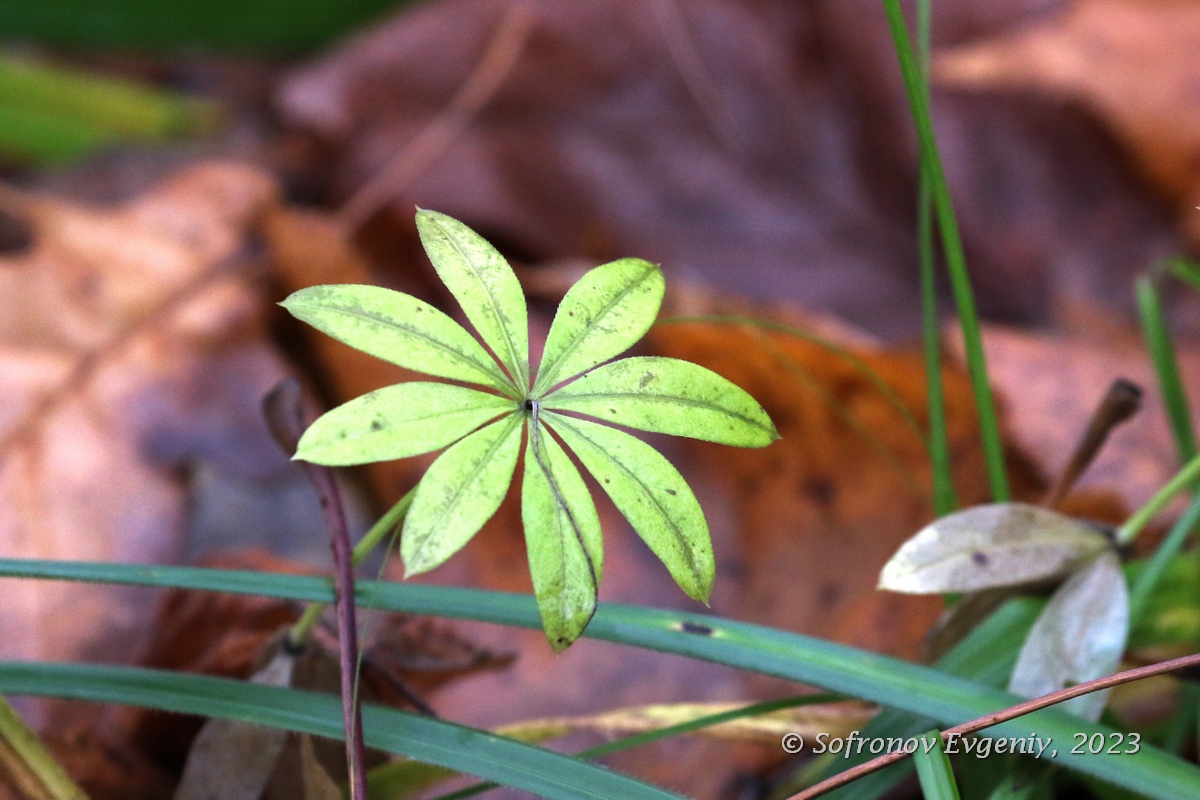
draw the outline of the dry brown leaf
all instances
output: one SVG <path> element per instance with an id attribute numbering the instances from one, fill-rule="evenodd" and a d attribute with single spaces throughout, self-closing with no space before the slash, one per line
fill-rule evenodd
<path id="1" fill-rule="evenodd" d="M 202 727 L 192 743 L 180 782 L 172 800 L 207 800 L 218 797 L 224 800 L 258 800 L 266 787 L 285 744 L 288 731 L 235 720 L 210 718 Z M 291 687 L 296 657 L 284 648 L 278 648 L 273 657 L 249 678 L 250 682 L 275 687 Z"/>
<path id="2" fill-rule="evenodd" d="M 784 298 L 886 336 L 917 334 L 919 321 L 915 238 L 915 142 L 884 15 L 876 0 L 822 0 L 801 4 L 779 0 L 598 0 L 583 4 L 537 2 L 531 31 L 511 70 L 474 114 L 457 119 L 454 137 L 428 158 L 420 144 L 445 115 L 505 26 L 510 0 L 448 0 L 413 7 L 287 77 L 278 99 L 285 119 L 323 141 L 313 169 L 332 178 L 334 203 L 353 195 L 396 159 L 422 162 L 393 187 L 391 226 L 407 231 L 414 205 L 451 213 L 526 261 L 639 256 L 664 264 L 669 282 L 684 276 L 763 299 Z M 983 311 L 1011 320 L 1045 321 L 1078 296 L 1132 309 L 1128 296 L 1110 291 L 1114 276 L 1127 277 L 1178 247 L 1163 211 L 1131 175 L 1119 150 L 1087 115 L 1059 104 L 955 93 L 935 97 L 939 137 Z M 1004 3 L 962 2 L 935 7 L 934 28 L 941 44 L 984 35 L 1046 8 L 1045 2 L 1019 0 Z"/>
<path id="3" fill-rule="evenodd" d="M 0 387 L 6 400 L 0 419 L 0 549 L 6 556 L 126 562 L 171 562 L 181 547 L 186 492 L 178 471 L 184 460 L 201 455 L 236 464 L 242 472 L 279 468 L 258 420 L 257 397 L 281 375 L 283 367 L 265 343 L 259 320 L 260 298 L 251 280 L 243 248 L 248 230 L 275 196 L 273 180 L 257 169 L 230 164 L 207 164 L 187 170 L 165 184 L 115 209 L 90 209 L 47 198 L 3 194 L 6 210 L 26 218 L 33 232 L 32 248 L 0 259 Z M 128 659 L 136 650 L 134 642 L 117 634 L 146 620 L 144 596 L 128 590 L 86 585 L 4 581 L 5 608 L 0 613 L 0 652 L 5 658 L 68 659 L 109 643 L 108 655 Z"/>
<path id="4" fill-rule="evenodd" d="M 1189 0 L 1075 0 L 1065 11 L 994 38 L 939 54 L 935 64 L 937 81 L 944 85 L 990 89 L 1030 88 L 1084 101 L 1109 122 L 1137 157 L 1148 178 L 1177 201 L 1200 192 L 1200 103 L 1194 87 L 1200 76 L 1200 7 Z"/>
<path id="5" fill-rule="evenodd" d="M 305 734 L 300 737 L 300 757 L 302 766 L 301 771 L 303 782 L 303 794 L 304 800 L 340 800 L 343 796 L 339 788 L 317 759 L 312 739 L 309 735 Z"/>

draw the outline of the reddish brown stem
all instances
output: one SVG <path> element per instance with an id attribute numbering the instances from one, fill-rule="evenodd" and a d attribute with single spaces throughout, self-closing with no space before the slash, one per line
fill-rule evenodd
<path id="1" fill-rule="evenodd" d="M 941 732 L 943 740 L 953 735 L 963 736 L 1080 696 L 1130 682 L 1200 665 L 1200 654 L 1195 654 L 1137 668 L 1073 686 L 969 721 Z M 888 753 L 840 773 L 801 792 L 791 796 L 788 800 L 811 800 L 908 757 L 912 754 L 902 750 Z"/>
<path id="2" fill-rule="evenodd" d="M 333 554 L 342 702 L 350 800 L 364 800 L 366 796 L 365 755 L 360 705 L 357 694 L 358 657 L 357 627 L 354 602 L 354 582 L 351 558 L 352 550 L 340 491 L 331 470 L 321 466 L 299 461 L 319 498 L 330 536 L 331 548 Z M 282 380 L 263 400 L 264 413 L 276 441 L 289 455 L 295 452 L 300 437 L 307 426 L 299 381 L 293 377 Z"/>
<path id="3" fill-rule="evenodd" d="M 1042 504 L 1049 508 L 1055 508 L 1071 490 L 1078 479 L 1090 465 L 1113 430 L 1134 415 L 1139 409 L 1143 393 L 1140 387 L 1127 379 L 1119 378 L 1112 383 L 1093 415 L 1069 462 L 1055 483 L 1048 492 Z"/>

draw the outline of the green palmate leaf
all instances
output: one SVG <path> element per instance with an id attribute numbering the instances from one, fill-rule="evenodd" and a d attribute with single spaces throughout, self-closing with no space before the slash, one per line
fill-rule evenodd
<path id="1" fill-rule="evenodd" d="M 569 290 L 560 304 L 547 339 L 533 392 L 535 398 L 549 390 L 557 383 L 587 370 L 625 351 L 643 337 L 653 323 L 661 304 L 665 286 L 661 269 L 642 259 L 626 258 L 593 268 Z"/>
<path id="2" fill-rule="evenodd" d="M 358 285 L 325 285 L 298 290 L 281 303 L 294 316 L 352 347 L 394 364 L 434 376 L 482 384 L 508 393 L 512 387 L 499 368 L 482 347 L 463 327 L 429 304 L 402 293 L 374 286 Z"/>
<path id="3" fill-rule="evenodd" d="M 513 412 L 516 407 L 512 399 L 449 384 L 422 382 L 411 382 L 382 388 L 345 403 L 321 416 L 302 435 L 295 458 L 328 466 L 354 465 L 413 456 L 445 447 L 500 414 Z"/>
<path id="4" fill-rule="evenodd" d="M 401 552 L 408 576 L 425 572 L 441 564 L 467 542 L 497 510 L 506 493 L 512 478 L 519 449 L 522 415 L 513 413 L 509 418 L 499 420 L 468 436 L 444 452 L 430 467 L 418 485 L 412 504 L 407 514 L 401 537 Z"/>
<path id="5" fill-rule="evenodd" d="M 494 247 L 464 224 L 437 212 L 422 210 L 415 217 L 421 240 L 438 275 L 457 299 L 470 322 L 508 370 L 514 386 L 522 396 L 529 388 L 529 353 L 527 312 L 524 294 L 514 273 L 504 258 Z"/>
<path id="6" fill-rule="evenodd" d="M 1073 574 L 1052 596 L 1028 635 L 1022 648 L 1009 685 L 1009 691 L 1019 696 L 1034 698 L 1076 684 L 1106 676 L 1116 671 L 1125 648 L 1129 626 L 1129 607 L 1126 583 L 1118 557 L 1107 551 Z M 1063 709 L 1089 720 L 1098 720 L 1105 704 L 1108 692 L 1096 692 L 1064 702 Z"/>
<path id="7" fill-rule="evenodd" d="M 933 730 L 923 736 L 921 744 L 913 753 L 913 759 L 925 800 L 959 800 L 959 794 L 949 759 L 945 752 L 939 731 Z"/>
<path id="8" fill-rule="evenodd" d="M 1064 574 L 1110 547 L 1110 541 L 1099 529 L 1068 516 L 1043 508 L 1021 503 L 1000 503 L 974 507 L 939 519 L 904 543 L 885 566 L 880 576 L 879 589 L 916 594 L 972 591 L 1039 580 Z"/>
<path id="9" fill-rule="evenodd" d="M 694 599 L 707 602 L 716 568 L 706 521 L 693 493 L 677 470 L 653 448 L 626 433 L 594 423 L 543 410 L 540 419 L 559 435 L 606 491 L 616 506 L 650 548 L 663 562 L 682 589 Z"/>
<path id="10" fill-rule="evenodd" d="M 658 357 L 635 357 L 621 360 L 596 369 L 547 396 L 543 403 L 544 408 L 581 413 L 637 429 L 688 437 L 743 447 L 763 447 L 779 438 L 774 425 L 760 405 L 742 389 L 713 372 L 698 365 L 677 359 Z"/>
<path id="11" fill-rule="evenodd" d="M 577 639 L 595 612 L 598 587 L 602 572 L 603 546 L 599 519 L 589 492 L 581 476 L 561 446 L 536 423 L 531 426 L 525 456 L 525 471 L 522 495 L 522 515 L 532 579 L 546 636 L 552 646 L 560 651 Z"/>

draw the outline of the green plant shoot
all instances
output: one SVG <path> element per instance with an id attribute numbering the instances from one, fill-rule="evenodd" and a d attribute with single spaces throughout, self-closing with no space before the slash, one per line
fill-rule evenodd
<path id="1" fill-rule="evenodd" d="M 316 286 L 293 293 L 282 305 L 300 319 L 348 345 L 395 364 L 433 376 L 482 386 L 482 390 L 435 382 L 409 382 L 371 392 L 324 414 L 303 434 L 295 458 L 333 467 L 402 458 L 446 448 L 419 481 L 401 533 L 401 553 L 408 576 L 436 568 L 462 547 L 495 514 L 511 483 L 524 437 L 522 516 L 533 584 L 545 633 L 554 649 L 563 650 L 581 634 L 595 611 L 603 560 L 600 523 L 592 498 L 568 449 L 591 474 L 689 597 L 706 603 L 712 588 L 714 561 L 707 525 L 698 501 L 677 470 L 653 448 L 629 434 L 599 422 L 745 447 L 764 447 L 779 437 L 768 415 L 749 394 L 717 374 L 684 360 L 636 356 L 604 364 L 644 337 L 659 311 L 665 283 L 660 268 L 642 259 L 625 258 L 592 269 L 564 295 L 548 335 L 542 360 L 531 380 L 526 302 L 515 274 L 498 251 L 467 226 L 443 214 L 422 210 L 417 213 L 418 230 L 431 262 L 481 338 L 483 345 L 450 317 L 425 302 L 393 290 L 363 285 Z"/>

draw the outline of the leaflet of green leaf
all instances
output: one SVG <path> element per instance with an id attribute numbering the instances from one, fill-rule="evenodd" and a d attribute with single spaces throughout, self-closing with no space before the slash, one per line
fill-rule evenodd
<path id="1" fill-rule="evenodd" d="M 514 412 L 515 400 L 455 385 L 429 382 L 411 382 L 385 387 L 350 401 L 324 414 L 307 429 L 300 440 L 295 458 L 328 466 L 347 466 L 409 457 L 445 447 L 501 414 Z"/>
<path id="2" fill-rule="evenodd" d="M 342 284 L 310 287 L 295 292 L 281 303 L 292 315 L 347 345 L 399 366 L 439 377 L 482 384 L 510 394 L 512 387 L 495 362 L 464 328 L 433 306 L 406 294 L 374 286 Z"/>
<path id="3" fill-rule="evenodd" d="M 686 594 L 704 603 L 711 593 L 715 564 L 706 521 L 693 493 L 677 470 L 652 447 L 624 432 L 584 420 L 565 417 L 554 412 L 542 411 L 541 420 L 557 433 L 598 481 L 638 534 L 661 560 Z"/>
<path id="4" fill-rule="evenodd" d="M 446 450 L 430 467 L 418 485 L 402 531 L 400 549 L 408 577 L 437 567 L 461 548 L 495 513 L 506 493 L 514 471 L 519 449 L 522 415 L 514 414 L 474 432 Z"/>
<path id="5" fill-rule="evenodd" d="M 630 357 L 595 369 L 547 396 L 543 402 L 543 408 L 582 413 L 608 422 L 642 430 L 688 437 L 743 447 L 764 447 L 780 437 L 763 408 L 744 390 L 708 369 L 684 360 L 660 357 Z"/>
<path id="6" fill-rule="evenodd" d="M 661 269 L 642 259 L 626 258 L 596 267 L 585 274 L 565 295 L 558 308 L 547 339 L 533 392 L 533 397 L 539 397 L 559 382 L 585 371 L 625 351 L 643 337 L 653 323 L 662 301 L 665 285 Z"/>
<path id="7" fill-rule="evenodd" d="M 545 634 L 555 651 L 561 651 L 579 637 L 594 613 L 603 562 L 603 545 L 599 518 L 590 494 L 581 476 L 561 446 L 538 425 L 532 425 L 526 448 L 524 480 L 522 490 L 522 515 L 532 579 Z"/>
<path id="8" fill-rule="evenodd" d="M 1117 670 L 1126 645 L 1129 627 L 1128 590 L 1118 557 L 1114 552 L 1104 552 L 1071 575 L 1049 600 L 1024 642 L 1009 684 L 1009 691 L 1019 696 L 1033 698 L 1076 684 L 1110 675 Z M 1091 721 L 1098 720 L 1107 700 L 1108 691 L 1077 697 L 1062 704 L 1064 710 Z"/>
<path id="9" fill-rule="evenodd" d="M 1065 574 L 1109 547 L 1109 540 L 1100 530 L 1084 522 L 1048 509 L 1021 503 L 1001 503 L 977 506 L 943 517 L 923 529 L 901 546 L 881 571 L 879 589 L 915 594 L 974 591 L 1035 581 Z"/>
<path id="10" fill-rule="evenodd" d="M 493 246 L 464 224 L 437 212 L 422 210 L 417 213 L 416 221 L 421 240 L 438 275 L 458 301 L 468 319 L 512 376 L 511 384 L 522 397 L 529 388 L 529 351 L 527 310 L 524 294 L 515 274 L 504 258 Z"/>

